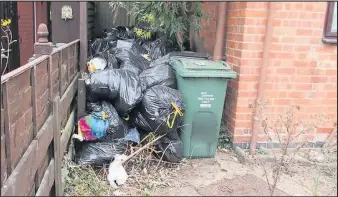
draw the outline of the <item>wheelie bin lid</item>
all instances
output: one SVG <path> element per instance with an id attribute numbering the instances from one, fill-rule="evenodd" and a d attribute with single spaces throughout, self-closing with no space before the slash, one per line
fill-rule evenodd
<path id="1" fill-rule="evenodd" d="M 175 69 L 177 74 L 181 75 L 183 77 L 208 77 L 229 78 L 236 78 L 237 76 L 236 72 L 232 71 L 230 66 L 225 62 L 223 61 L 212 61 L 205 58 L 196 58 L 188 57 L 190 58 L 179 56 L 170 56 L 170 65 Z"/>

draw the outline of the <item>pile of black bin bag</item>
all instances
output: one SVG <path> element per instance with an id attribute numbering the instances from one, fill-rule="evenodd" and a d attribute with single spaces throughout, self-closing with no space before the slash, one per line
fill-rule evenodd
<path id="1" fill-rule="evenodd" d="M 105 36 L 94 40 L 90 46 L 91 59 L 98 57 L 106 60 L 106 67 L 102 70 L 98 70 L 88 73 L 85 77 L 86 93 L 86 110 L 88 114 L 93 112 L 104 111 L 108 116 L 109 125 L 105 137 L 92 141 L 76 142 L 75 147 L 76 153 L 75 158 L 75 162 L 82 164 L 101 165 L 110 163 L 114 159 L 114 155 L 126 153 L 127 146 L 132 145 L 137 145 L 152 132 L 155 136 L 166 135 L 154 144 L 159 153 L 157 156 L 169 162 L 180 162 L 182 158 L 183 145 L 180 139 L 177 131 L 182 123 L 185 108 L 181 94 L 176 88 L 176 79 L 175 74 L 169 63 L 169 57 L 168 53 L 174 50 L 171 46 L 167 46 L 167 42 L 165 38 L 161 37 L 148 40 L 140 40 L 135 38 L 135 33 L 124 27 L 118 27 L 104 31 Z M 130 141 L 125 137 L 132 131 L 138 135 L 139 141 Z"/>

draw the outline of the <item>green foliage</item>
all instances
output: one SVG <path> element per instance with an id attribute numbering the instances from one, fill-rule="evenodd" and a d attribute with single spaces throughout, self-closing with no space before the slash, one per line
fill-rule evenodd
<path id="1" fill-rule="evenodd" d="M 152 34 L 151 33 L 150 31 L 145 31 L 139 28 L 135 28 L 134 30 L 136 34 L 137 37 L 140 38 L 146 39 L 150 39 Z"/>
<path id="2" fill-rule="evenodd" d="M 220 137 L 219 135 L 218 143 L 217 147 L 223 149 L 231 149 L 232 146 L 231 137 L 229 134 L 229 131 L 228 131 L 225 123 L 223 119 L 224 118 L 222 118 L 220 130 Z"/>
<path id="3" fill-rule="evenodd" d="M 65 189 L 65 196 L 113 196 L 114 189 L 110 185 L 105 176 L 100 175 L 93 167 L 89 166 L 72 166 L 72 167 L 68 165 L 63 167 L 62 172 L 66 182 Z"/>
<path id="4" fill-rule="evenodd" d="M 202 18 L 207 16 L 203 12 L 200 6 L 201 2 L 165 2 L 161 1 L 155 2 L 132 2 L 130 7 L 127 4 L 127 2 L 115 2 L 109 2 L 113 11 L 118 8 L 123 8 L 127 10 L 129 15 L 132 15 L 135 19 L 137 25 L 146 23 L 150 26 L 150 30 L 154 32 L 161 32 L 166 34 L 168 38 L 176 39 L 180 46 L 183 42 L 189 38 L 189 29 L 196 31 L 200 29 L 200 22 Z"/>

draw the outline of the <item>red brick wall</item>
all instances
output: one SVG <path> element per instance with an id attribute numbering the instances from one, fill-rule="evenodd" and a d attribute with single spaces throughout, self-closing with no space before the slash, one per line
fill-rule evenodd
<path id="1" fill-rule="evenodd" d="M 38 29 L 39 24 L 43 23 L 47 25 L 48 21 L 47 4 L 49 2 L 43 1 L 37 1 L 36 4 L 36 28 L 35 32 L 37 32 L 37 27 Z"/>
<path id="2" fill-rule="evenodd" d="M 33 15 L 33 2 L 17 2 L 18 12 L 19 18 L 18 23 L 20 47 L 20 64 L 23 65 L 27 63 L 29 58 L 33 55 L 34 34 Z"/>
<path id="3" fill-rule="evenodd" d="M 268 67 L 264 90 L 264 96 L 268 101 L 268 109 L 269 117 L 273 118 L 275 114 L 282 113 L 291 105 L 299 105 L 304 119 L 309 120 L 314 113 L 321 113 L 330 118 L 329 123 L 320 126 L 315 136 L 308 136 L 314 141 L 323 141 L 337 119 L 337 45 L 323 44 L 322 39 L 323 29 L 327 2 L 273 2 L 275 6 L 272 18 L 272 37 L 268 57 Z M 240 76 L 235 80 L 231 80 L 228 88 L 225 112 L 225 117 L 228 127 L 234 138 L 234 142 L 249 142 L 251 134 L 253 111 L 252 105 L 255 105 L 255 100 L 257 93 L 259 72 L 262 64 L 265 33 L 267 21 L 268 7 L 268 2 L 229 2 L 227 8 L 228 16 L 227 20 L 226 59 Z M 264 135 L 260 135 L 259 141 L 265 141 Z"/>
<path id="4" fill-rule="evenodd" d="M 47 11 L 47 2 L 36 2 L 36 28 L 34 31 L 34 15 L 33 2 L 19 2 L 17 3 L 18 7 L 18 12 L 19 18 L 18 22 L 20 46 L 20 64 L 23 65 L 27 63 L 29 58 L 33 55 L 34 51 L 33 46 L 34 42 L 34 35 L 37 31 L 37 29 L 40 23 L 45 23 L 47 26 L 47 20 L 48 16 Z"/>

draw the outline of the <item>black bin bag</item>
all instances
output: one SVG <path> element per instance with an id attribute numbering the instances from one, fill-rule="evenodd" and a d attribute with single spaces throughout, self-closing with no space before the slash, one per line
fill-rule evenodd
<path id="1" fill-rule="evenodd" d="M 117 43 L 116 39 L 114 37 L 112 38 L 111 34 L 107 34 L 110 35 L 105 38 L 98 38 L 93 41 L 90 48 L 90 54 L 91 58 L 98 57 L 104 58 L 107 62 L 107 69 L 115 69 L 119 68 L 118 62 L 114 54 L 113 53 L 112 49 L 116 47 Z"/>
<path id="2" fill-rule="evenodd" d="M 154 132 L 161 135 L 166 134 L 172 131 L 176 131 L 178 127 L 181 123 L 183 119 L 185 107 L 183 101 L 182 96 L 179 91 L 165 86 L 160 85 L 156 85 L 145 91 L 143 98 L 140 104 L 135 109 L 132 114 L 132 119 L 135 126 L 143 130 L 150 132 Z"/>
<path id="3" fill-rule="evenodd" d="M 151 69 L 151 67 L 155 67 L 159 65 L 167 64 L 171 65 L 169 64 L 170 58 L 170 54 L 168 54 L 164 56 L 152 61 L 149 66 Z"/>
<path id="4" fill-rule="evenodd" d="M 93 57 L 94 57 L 103 53 L 111 49 L 116 47 L 117 43 L 115 40 L 111 40 L 107 38 L 97 38 L 91 43 L 90 48 L 90 56 Z"/>
<path id="5" fill-rule="evenodd" d="M 115 56 L 119 63 L 120 67 L 120 68 L 132 71 L 138 74 L 142 73 L 141 72 L 149 67 L 150 61 L 143 56 L 147 55 L 147 51 L 141 46 L 139 44 L 127 41 L 118 40 L 116 48 L 114 48 L 114 52 Z"/>
<path id="6" fill-rule="evenodd" d="M 158 157 L 162 158 L 165 162 L 166 161 L 174 163 L 178 163 L 182 160 L 183 156 L 183 143 L 179 137 L 177 131 L 172 131 L 165 136 L 163 137 L 155 143 L 155 147 L 157 151 L 159 151 Z"/>
<path id="7" fill-rule="evenodd" d="M 143 89 L 148 89 L 155 85 L 161 85 L 176 89 L 176 78 L 175 73 L 173 69 L 169 64 L 169 63 L 158 61 L 160 63 L 153 66 L 145 70 L 139 75 L 141 82 L 144 87 Z"/>
<path id="8" fill-rule="evenodd" d="M 120 69 L 121 82 L 119 91 L 119 95 L 114 105 L 116 109 L 121 117 L 124 117 L 130 113 L 131 111 L 142 99 L 143 94 L 142 93 L 142 88 L 141 83 L 138 76 L 134 73 L 130 71 Z"/>
<path id="9" fill-rule="evenodd" d="M 81 165 L 88 165 L 101 166 L 105 164 L 108 164 L 113 161 L 116 154 L 124 154 L 126 150 L 127 146 L 127 143 L 123 140 L 115 140 L 111 142 L 83 142 L 78 146 L 76 146 L 75 162 Z"/>
<path id="10" fill-rule="evenodd" d="M 95 72 L 90 74 L 85 80 L 86 87 L 87 91 L 87 101 L 94 102 L 104 100 L 114 103 L 114 108 L 118 111 L 119 115 L 123 117 L 127 115 L 136 105 L 136 104 L 140 102 L 142 98 L 142 88 L 141 83 L 139 77 L 136 73 L 126 70 L 122 69 L 116 69 L 112 70 L 104 70 Z"/>
<path id="11" fill-rule="evenodd" d="M 131 31 L 130 28 L 122 26 L 117 26 L 117 27 L 109 29 L 105 29 L 104 32 L 105 36 L 112 39 L 119 40 L 124 40 L 131 39 L 135 38 L 136 35 L 135 32 Z"/>
<path id="12" fill-rule="evenodd" d="M 149 53 L 152 60 L 155 60 L 167 54 L 167 49 L 166 42 L 164 38 L 159 38 L 153 41 L 148 41 L 144 42 L 141 46 L 145 48 L 148 52 Z"/>
<path id="13" fill-rule="evenodd" d="M 96 55 L 103 58 L 107 61 L 107 67 L 105 68 L 110 69 L 118 69 L 119 67 L 118 61 L 117 60 L 115 56 L 112 51 L 113 50 L 107 50 L 107 51 L 100 53 L 102 54 Z"/>
<path id="14" fill-rule="evenodd" d="M 128 131 L 128 126 L 125 120 L 124 120 L 120 117 L 115 109 L 112 104 L 106 101 L 100 101 L 102 102 L 93 103 L 87 102 L 87 104 L 86 108 L 88 112 L 93 112 L 104 111 L 108 116 L 109 126 L 107 131 L 107 135 L 101 140 L 103 141 L 112 141 L 113 139 L 124 138 Z"/>
<path id="15" fill-rule="evenodd" d="M 86 99 L 91 102 L 94 102 L 102 100 L 106 100 L 114 102 L 115 101 L 117 97 L 119 92 L 119 87 L 121 82 L 120 73 L 115 70 L 101 70 L 92 73 L 84 76 L 87 95 Z"/>

